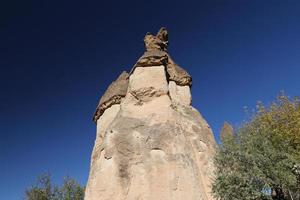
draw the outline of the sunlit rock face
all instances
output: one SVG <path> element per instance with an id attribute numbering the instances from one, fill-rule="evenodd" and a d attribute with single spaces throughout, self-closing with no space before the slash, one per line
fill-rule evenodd
<path id="1" fill-rule="evenodd" d="M 166 29 L 162 28 L 155 37 L 149 33 L 145 37 L 146 52 L 138 61 L 129 74 L 124 73 L 107 89 L 122 87 L 105 94 L 105 101 L 99 103 L 93 120 L 97 123 L 97 135 L 91 159 L 90 173 L 85 196 L 85 200 L 213 200 L 211 193 L 211 183 L 213 176 L 213 157 L 216 144 L 210 127 L 197 110 L 191 106 L 191 95 L 190 88 L 192 84 L 190 75 L 173 61 L 167 53 L 168 37 Z"/>
<path id="2" fill-rule="evenodd" d="M 232 137 L 234 133 L 234 129 L 233 129 L 232 125 L 225 121 L 222 128 L 220 132 L 220 138 L 223 143 L 226 139 L 226 138 L 231 137 Z"/>

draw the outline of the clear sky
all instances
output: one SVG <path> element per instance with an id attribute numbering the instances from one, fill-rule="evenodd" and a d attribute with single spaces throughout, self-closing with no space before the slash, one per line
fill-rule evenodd
<path id="1" fill-rule="evenodd" d="M 143 38 L 146 32 L 156 33 L 161 26 L 168 27 L 170 44 L 169 51 L 175 61 L 189 72 L 193 77 L 193 105 L 201 112 L 212 128 L 217 139 L 219 131 L 225 119 L 236 126 L 245 119 L 244 106 L 253 109 L 258 99 L 267 103 L 274 99 L 281 89 L 291 96 L 298 96 L 300 91 L 300 0 L 234 0 L 158 1 L 129 1 L 76 1 L 13 1 L 0 6 L 0 151 L 0 200 L 17 200 L 22 198 L 24 189 L 30 185 L 38 175 L 44 172 L 51 172 L 55 182 L 59 183 L 63 176 L 70 175 L 84 185 L 87 181 L 91 153 L 95 137 L 95 125 L 92 121 L 92 116 L 100 97 L 110 83 L 124 70 L 130 70 L 134 64 L 144 51 Z"/>

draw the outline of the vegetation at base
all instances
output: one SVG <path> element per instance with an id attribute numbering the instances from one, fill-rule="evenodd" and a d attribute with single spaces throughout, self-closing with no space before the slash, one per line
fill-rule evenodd
<path id="1" fill-rule="evenodd" d="M 256 110 L 250 120 L 246 122 L 231 135 L 229 133 L 223 140 L 215 156 L 216 174 L 215 180 L 213 186 L 213 192 L 216 199 L 221 200 L 300 200 L 300 102 L 298 98 L 290 99 L 284 95 L 280 95 L 269 107 L 259 103 Z"/>
<path id="2" fill-rule="evenodd" d="M 85 188 L 81 186 L 78 182 L 73 179 L 69 177 L 65 177 L 62 186 L 54 185 L 51 180 L 51 176 L 49 174 L 45 174 L 38 177 L 36 182 L 35 184 L 25 191 L 25 200 L 83 200 L 84 198 L 84 194 Z"/>

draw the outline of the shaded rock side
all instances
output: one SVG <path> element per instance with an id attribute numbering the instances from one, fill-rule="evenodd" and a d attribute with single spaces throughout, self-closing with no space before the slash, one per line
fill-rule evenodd
<path id="1" fill-rule="evenodd" d="M 175 81 L 169 81 L 165 65 L 138 67 L 131 73 L 126 94 L 120 103 L 105 109 L 97 121 L 97 135 L 91 159 L 90 173 L 85 195 L 85 200 L 206 200 L 212 200 L 211 189 L 211 184 L 213 177 L 213 158 L 216 144 L 210 127 L 197 110 L 191 106 L 190 86 L 179 86 Z"/>

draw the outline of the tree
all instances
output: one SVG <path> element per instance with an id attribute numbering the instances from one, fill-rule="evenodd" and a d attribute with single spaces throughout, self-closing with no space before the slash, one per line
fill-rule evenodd
<path id="1" fill-rule="evenodd" d="M 79 182 L 78 184 L 73 178 L 68 177 L 65 178 L 62 186 L 60 187 L 51 183 L 51 176 L 48 174 L 43 174 L 37 178 L 37 180 L 35 184 L 25 191 L 25 200 L 83 200 L 84 198 L 84 194 L 85 188 L 80 186 Z"/>
<path id="2" fill-rule="evenodd" d="M 261 199 L 300 200 L 300 104 L 297 98 L 291 100 L 284 95 L 280 95 L 270 106 L 266 107 L 263 104 L 259 103 L 256 111 L 250 120 L 237 129 L 233 135 L 228 135 L 222 139 L 222 143 L 215 156 L 216 176 L 213 186 L 213 191 L 216 198 L 222 200 L 254 200 Z"/>
<path id="3" fill-rule="evenodd" d="M 67 177 L 64 179 L 64 183 L 60 191 L 61 191 L 61 198 L 59 199 L 68 200 L 83 200 L 84 198 L 84 193 L 85 189 L 80 186 L 75 180 L 69 177 Z"/>

